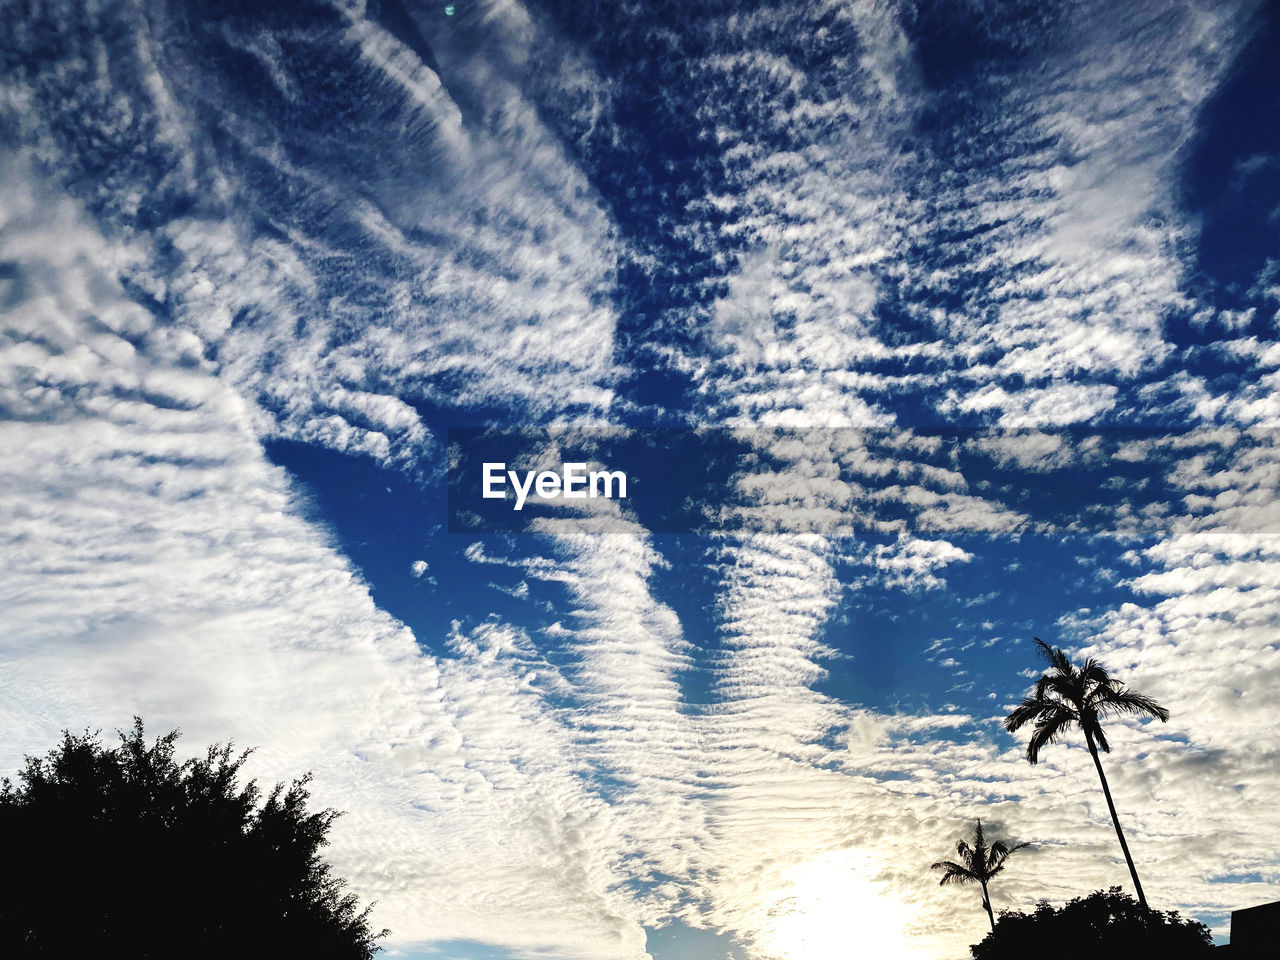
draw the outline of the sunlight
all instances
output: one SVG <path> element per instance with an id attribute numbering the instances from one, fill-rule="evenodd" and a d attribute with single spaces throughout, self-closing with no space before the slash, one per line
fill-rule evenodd
<path id="1" fill-rule="evenodd" d="M 796 869 L 793 880 L 768 907 L 769 919 L 759 940 L 767 955 L 784 960 L 857 960 L 862 957 L 877 960 L 915 960 L 927 955 L 911 943 L 905 933 L 910 921 L 901 905 L 888 897 L 865 877 L 860 876 L 850 860 L 831 857 L 809 862 Z"/>

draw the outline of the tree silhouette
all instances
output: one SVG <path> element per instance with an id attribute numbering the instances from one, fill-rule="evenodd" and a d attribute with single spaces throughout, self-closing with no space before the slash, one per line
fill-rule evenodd
<path id="1" fill-rule="evenodd" d="M 974 960 L 1072 960 L 1084 957 L 1136 957 L 1190 958 L 1214 956 L 1209 929 L 1199 921 L 1180 917 L 1177 911 L 1165 912 L 1146 909 L 1117 887 L 1073 899 L 1057 910 L 1042 900 L 1033 912 L 1002 911 L 992 933 L 969 949 Z"/>
<path id="2" fill-rule="evenodd" d="M 309 776 L 275 788 L 263 799 L 254 782 L 238 786 L 238 773 L 250 752 L 233 757 L 230 745 L 210 747 L 204 758 L 179 764 L 173 757 L 177 730 L 147 744 L 138 718 L 116 749 L 104 749 L 97 734 L 64 735 L 61 743 L 44 758 L 28 757 L 17 786 L 6 778 L 0 788 L 0 832 L 5 860 L 0 886 L 0 955 L 13 959 L 116 955 L 134 958 L 243 958 L 316 957 L 328 960 L 369 960 L 378 949 L 366 915 L 319 856 L 337 811 L 306 812 Z"/>
<path id="3" fill-rule="evenodd" d="M 1014 852 L 1031 844 L 1025 842 L 1009 845 L 1005 840 L 998 840 L 987 846 L 981 819 L 977 819 L 971 837 L 972 843 L 962 839 L 957 843 L 956 851 L 961 862 L 941 861 L 931 864 L 931 868 L 945 871 L 939 884 L 976 882 L 982 886 L 982 904 L 988 915 L 994 932 L 995 918 L 991 906 L 988 887 L 989 881 L 1002 871 L 1007 860 Z"/>
<path id="4" fill-rule="evenodd" d="M 1078 726 L 1083 732 L 1097 771 L 1118 838 L 1141 906 L 1147 908 L 1147 902 L 1117 814 L 1111 791 L 1100 760 L 1099 751 L 1110 752 L 1110 745 L 1101 725 L 1102 718 L 1124 714 L 1155 717 L 1163 722 L 1169 719 L 1169 712 L 1155 700 L 1127 689 L 1124 683 L 1110 677 L 1100 663 L 1091 658 L 1077 668 L 1060 648 L 1052 648 L 1036 636 L 1035 641 L 1049 666 L 1036 683 L 1032 695 L 1023 699 L 1004 721 L 1007 731 L 1015 732 L 1028 722 L 1035 722 L 1027 748 L 1027 759 L 1035 765 L 1042 747 L 1057 742 L 1068 730 Z"/>

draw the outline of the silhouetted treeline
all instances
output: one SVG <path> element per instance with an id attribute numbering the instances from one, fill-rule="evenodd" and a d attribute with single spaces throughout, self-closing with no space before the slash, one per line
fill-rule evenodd
<path id="1" fill-rule="evenodd" d="M 253 782 L 240 786 L 237 778 L 248 752 L 233 757 L 230 745 L 210 747 L 204 758 L 179 764 L 174 758 L 175 731 L 147 746 L 140 719 L 116 748 L 106 749 L 95 734 L 65 737 L 45 758 L 29 757 L 16 785 L 6 779 L 0 791 L 0 828 L 5 862 L 0 874 L 0 955 L 10 960 L 113 956 L 135 958 L 323 958 L 327 960 L 369 960 L 378 949 L 366 915 L 319 856 L 336 811 L 307 812 L 307 777 L 262 796 Z"/>
<path id="2" fill-rule="evenodd" d="M 1003 722 L 1009 733 L 1030 725 L 1026 756 L 1035 765 L 1042 750 L 1075 729 L 1082 732 L 1097 773 L 1137 895 L 1136 901 L 1115 887 L 1071 900 L 1059 910 L 1042 900 L 1033 912 L 1002 911 L 998 922 L 991 915 L 988 883 L 1003 867 L 1007 857 L 1021 847 L 998 841 L 987 847 L 979 819 L 972 844 L 961 840 L 956 849 L 961 860 L 936 862 L 932 868 L 945 870 L 942 882 L 978 882 L 983 888 L 982 904 L 992 921 L 992 932 L 970 949 L 975 960 L 1000 960 L 1033 956 L 1041 960 L 1074 959 L 1082 956 L 1189 957 L 1204 955 L 1213 949 L 1209 929 L 1197 921 L 1149 908 L 1120 821 L 1100 756 L 1112 749 L 1102 721 L 1119 716 L 1148 717 L 1167 722 L 1170 713 L 1155 700 L 1131 689 L 1092 657 L 1076 666 L 1061 648 L 1052 647 L 1036 636 L 1037 649 L 1047 665 L 1031 691 Z"/>
<path id="3" fill-rule="evenodd" d="M 1125 957 L 1137 960 L 1172 960 L 1211 956 L 1213 949 L 1209 928 L 1194 919 L 1180 917 L 1177 911 L 1164 912 L 1147 908 L 1117 887 L 1073 899 L 1057 910 L 1043 900 L 1033 912 L 1002 911 L 993 931 L 970 949 L 974 960 L 1092 960 Z"/>

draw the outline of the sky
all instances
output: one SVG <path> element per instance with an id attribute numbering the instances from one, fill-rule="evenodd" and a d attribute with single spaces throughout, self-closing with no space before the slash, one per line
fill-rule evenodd
<path id="1" fill-rule="evenodd" d="M 997 911 L 1131 885 L 1087 749 L 1077 735 L 1047 748 L 1036 766 L 1000 722 L 1040 673 L 1033 636 L 1104 665 L 1169 708 L 1170 721 L 1114 720 L 1106 768 L 1148 900 L 1228 932 L 1229 911 L 1280 898 L 1280 758 L 1274 734 L 1280 691 L 1280 122 L 1280 16 L 1264 2 L 635 2 L 12 3 L 0 9 L 0 771 L 52 746 L 62 729 L 181 728 L 187 752 L 228 740 L 257 749 L 247 770 L 266 784 L 312 771 L 314 804 L 342 809 L 327 856 L 389 934 L 387 955 L 422 960 L 776 960 L 962 958 L 988 927 L 976 891 L 939 886 L 931 869 L 980 816 L 990 834 L 1028 841 L 992 887 Z M 580 461 L 631 473 L 627 498 L 536 502 L 525 513 L 475 497 L 475 462 L 491 454 L 523 470 Z"/>

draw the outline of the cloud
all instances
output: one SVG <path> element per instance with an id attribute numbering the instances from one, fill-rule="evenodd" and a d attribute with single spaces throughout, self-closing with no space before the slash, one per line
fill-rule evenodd
<path id="1" fill-rule="evenodd" d="M 188 750 L 222 738 L 259 746 L 250 771 L 268 782 L 314 770 L 316 802 L 351 812 L 335 829 L 331 858 L 363 900 L 379 900 L 375 921 L 395 928 L 398 942 L 473 936 L 481 923 L 492 941 L 569 956 L 639 957 L 644 941 L 634 907 L 616 890 L 626 877 L 609 809 L 580 776 L 571 734 L 548 699 L 557 675 L 516 631 L 496 625 L 452 637 L 448 661 L 425 654 L 411 633 L 374 605 L 367 588 L 322 532 L 306 522 L 285 473 L 265 460 L 247 404 L 205 364 L 183 364 L 182 344 L 126 299 L 111 275 L 116 251 L 78 217 L 74 206 L 28 176 L 6 205 L 3 257 L 18 265 L 24 295 L 7 310 L 0 374 L 8 414 L 0 495 L 12 522 L 5 525 L 4 723 L 14 734 L 0 763 L 15 770 L 22 750 L 54 741 L 59 727 L 119 727 L 138 713 L 157 731 L 181 725 Z"/>
<path id="2" fill-rule="evenodd" d="M 1064 10 L 1045 55 L 983 62 L 963 91 L 936 89 L 896 7 L 858 2 L 691 15 L 679 30 L 635 16 L 622 41 L 658 62 L 687 37 L 702 53 L 655 93 L 699 135 L 682 176 L 631 166 L 632 195 L 607 193 L 596 163 L 635 105 L 582 38 L 516 3 L 477 4 L 471 26 L 414 37 L 343 5 L 307 26 L 254 17 L 203 22 L 123 7 L 115 33 L 93 9 L 51 8 L 48 54 L 4 86 L 5 109 L 39 165 L 81 199 L 74 204 L 20 160 L 6 159 L 0 254 L 7 263 L 0 383 L 6 616 L 0 708 L 11 752 L 52 741 L 60 726 L 183 725 L 190 749 L 227 736 L 261 747 L 252 770 L 268 781 L 313 768 L 318 801 L 343 809 L 331 856 L 401 945 L 482 937 L 518 955 L 640 959 L 646 927 L 671 920 L 731 933 L 754 959 L 780 955 L 796 912 L 827 909 L 813 879 L 851 872 L 867 900 L 900 905 L 896 934 L 907 947 L 954 952 L 982 927 L 978 908 L 937 887 L 927 871 L 981 810 L 993 828 L 1038 844 L 1011 861 L 996 907 L 1126 882 L 1091 761 L 1078 741 L 1057 745 L 1033 768 L 989 711 L 1018 697 L 1017 664 L 973 646 L 1007 627 L 984 609 L 925 652 L 959 684 L 916 712 L 850 706 L 829 682 L 845 596 L 873 588 L 912 610 L 956 579 L 998 569 L 988 608 L 1021 565 L 996 552 L 1030 522 L 1008 491 L 918 427 L 956 418 L 1020 429 L 1166 414 L 1220 430 L 1134 439 L 1121 452 L 1182 499 L 1127 502 L 1130 539 L 1089 541 L 1104 570 L 1126 550 L 1126 597 L 1059 618 L 1064 641 L 1171 706 L 1170 725 L 1118 722 L 1107 767 L 1153 902 L 1221 914 L 1276 880 L 1275 751 L 1267 747 L 1276 689 L 1275 455 L 1275 347 L 1183 288 L 1194 225 L 1177 207 L 1174 162 L 1243 41 L 1248 6 Z M 262 440 L 282 437 L 429 471 L 440 461 L 435 431 L 447 417 L 598 424 L 644 406 L 623 394 L 636 357 L 660 358 L 689 385 L 653 416 L 738 430 L 761 464 L 734 478 L 751 527 L 701 542 L 713 592 L 701 597 L 651 534 L 612 504 L 546 518 L 531 537 L 466 549 L 482 584 L 503 569 L 542 604 L 518 621 L 477 607 L 441 637 L 415 636 L 380 608 L 331 535 L 308 523 L 287 475 L 264 458 Z M 1032 479 L 1092 461 L 1093 451 L 1046 433 L 988 437 L 962 453 Z M 1176 343 L 1167 319 L 1200 313 L 1227 339 L 1195 351 Z M 628 299 L 618 262 L 655 281 L 655 316 Z M 661 206 L 663 245 L 639 238 L 640 202 Z M 1226 379 L 1173 367 L 1209 355 L 1231 367 Z M 13 46 L 35 49 L 36 14 L 14 23 Z M 1035 617 L 1050 618 L 1070 601 L 1036 596 Z M 1154 504 L 1173 519 L 1156 534 L 1140 511 Z M 957 116 L 955 130 L 929 132 L 938 113 Z M 989 684 L 991 662 L 1009 666 L 1009 683 Z"/>
<path id="3" fill-rule="evenodd" d="M 97 14 L 68 6 L 19 20 L 15 40 L 43 29 L 42 15 L 58 22 L 53 46 L 24 66 L 30 82 L 13 90 L 46 165 L 71 182 L 86 183 L 96 150 L 141 158 L 98 186 L 89 205 L 133 250 L 121 276 L 198 339 L 191 343 L 252 403 L 261 431 L 386 460 L 431 463 L 433 437 L 421 414 L 422 405 L 492 405 L 531 419 L 573 412 L 599 415 L 612 401 L 614 312 L 607 304 L 616 255 L 612 228 L 587 182 L 510 74 L 531 27 L 518 5 L 498 5 L 485 16 L 491 43 L 479 53 L 440 35 L 430 64 L 411 45 L 353 9 L 292 25 L 273 16 L 148 19 L 138 10 L 124 9 L 119 42 L 107 42 Z M 81 113 L 114 118 L 93 131 L 60 138 L 53 130 L 61 120 Z M 328 65 L 322 78 L 312 68 L 321 49 Z M 184 29 L 205 39 L 188 43 Z M 245 83 L 262 80 L 255 96 Z M 322 101 L 334 115 L 319 117 Z"/>

